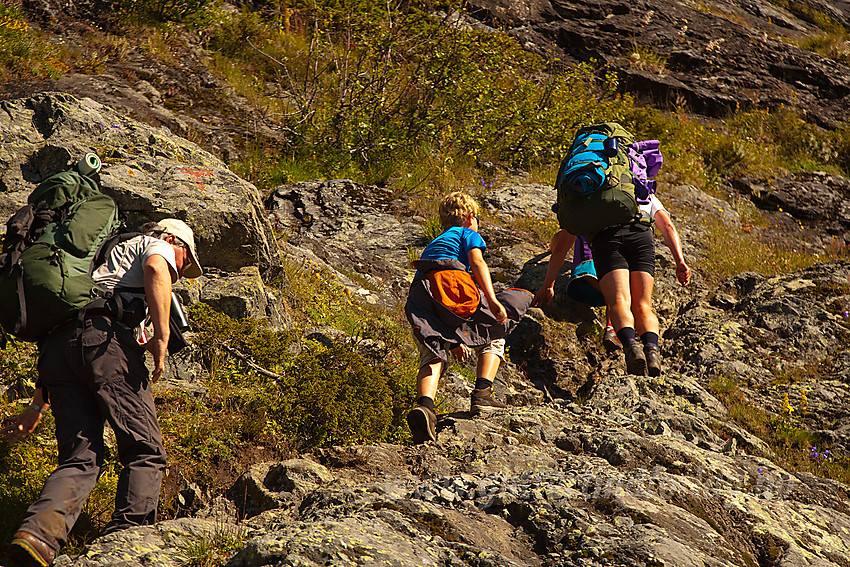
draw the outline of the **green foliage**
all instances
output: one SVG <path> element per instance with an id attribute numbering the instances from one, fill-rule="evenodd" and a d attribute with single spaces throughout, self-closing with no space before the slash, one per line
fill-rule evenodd
<path id="1" fill-rule="evenodd" d="M 26 20 L 24 10 L 18 5 L 2 2 L 0 6 L 0 78 L 5 80 L 32 77 L 57 79 L 69 68 L 64 61 L 65 54 L 57 48 L 51 45 L 44 34 L 31 26 Z"/>
<path id="2" fill-rule="evenodd" d="M 427 218 L 423 226 L 424 237 L 427 242 L 430 242 L 443 232 L 442 224 L 438 216 L 433 216 L 428 218 Z"/>
<path id="3" fill-rule="evenodd" d="M 331 445 L 387 440 L 393 420 L 394 376 L 390 365 L 380 364 L 380 357 L 366 355 L 347 344 L 334 344 L 330 347 L 315 343 L 307 346 L 298 356 L 293 358 L 280 385 L 282 390 L 280 413 L 286 416 L 283 425 L 285 433 L 297 440 L 299 449 Z"/>
<path id="4" fill-rule="evenodd" d="M 850 34 L 847 30 L 843 30 L 828 32 L 821 34 L 806 37 L 798 41 L 797 45 L 801 48 L 835 60 L 846 65 L 850 63 Z"/>
<path id="5" fill-rule="evenodd" d="M 0 441 L 0 509 L 4 510 L 0 518 L 0 539 L 5 542 L 10 541 L 12 536 L 19 526 L 27 507 L 38 498 L 44 481 L 56 466 L 56 451 L 50 446 L 53 435 L 52 417 L 46 415 L 35 434 L 28 437 L 25 441 L 9 446 Z M 0 407 L 3 416 L 15 415 L 25 407 L 17 404 L 11 405 L 3 403 Z"/>
<path id="6" fill-rule="evenodd" d="M 169 452 L 189 461 L 215 463 L 232 457 L 236 445 L 245 440 L 277 447 L 280 452 L 292 449 L 301 451 L 320 446 L 394 440 L 404 438 L 403 413 L 413 402 L 412 371 L 399 353 L 405 341 L 395 324 L 380 320 L 364 321 L 361 312 L 355 342 L 325 339 L 294 342 L 295 332 L 270 332 L 260 320 L 234 320 L 200 303 L 192 308 L 191 317 L 200 329 L 197 340 L 212 378 L 209 388 L 219 410 L 206 417 L 180 419 L 176 414 L 162 415 L 163 431 L 170 441 Z M 346 310 L 331 297 L 326 311 L 313 312 L 313 317 L 329 322 L 331 313 Z M 309 288 L 296 281 L 297 288 L 291 287 L 294 303 L 301 303 L 299 295 Z M 328 292 L 310 287 L 310 301 L 315 301 Z M 179 401 L 184 410 L 192 407 L 191 399 Z M 338 320 L 353 322 L 356 316 L 350 313 Z M 304 274 L 296 274 L 298 278 L 310 278 Z"/>
<path id="7" fill-rule="evenodd" d="M 4 348 L 0 349 L 0 383 L 12 386 L 19 396 L 28 398 L 32 394 L 37 377 L 37 348 L 34 343 L 10 342 Z"/>
<path id="8" fill-rule="evenodd" d="M 794 406 L 786 393 L 780 406 L 775 413 L 757 404 L 753 404 L 751 396 L 742 391 L 734 378 L 726 376 L 718 376 L 709 381 L 709 389 L 726 407 L 732 420 L 767 443 L 777 456 L 776 464 L 788 470 L 808 472 L 844 483 L 850 482 L 850 456 L 841 454 L 831 454 L 820 434 L 803 428 L 801 419 L 808 411 L 805 391 L 802 392 L 798 406 Z"/>
<path id="9" fill-rule="evenodd" d="M 621 121 L 639 137 L 662 139 L 666 160 L 664 174 L 677 181 L 712 190 L 724 177 L 743 174 L 765 178 L 790 169 L 850 170 L 850 144 L 845 131 L 827 132 L 802 120 L 799 113 L 786 109 L 734 113 L 725 123 L 693 120 L 681 109 L 674 115 L 636 106 L 630 98 L 619 96 L 616 74 L 597 68 L 595 62 L 560 69 L 523 50 L 517 41 L 501 34 L 470 31 L 446 24 L 410 6 L 398 10 L 370 1 L 326 2 L 290 8 L 268 8 L 265 15 L 252 10 L 220 15 L 205 33 L 220 73 L 286 134 L 287 141 L 249 151 L 243 162 L 234 165 L 265 189 L 290 178 L 347 177 L 364 182 L 389 183 L 403 191 L 452 190 L 474 185 L 476 163 L 491 161 L 529 169 L 555 170 L 577 125 L 608 120 Z M 664 60 L 637 44 L 632 50 L 641 64 L 663 68 Z"/>
<path id="10" fill-rule="evenodd" d="M 242 548 L 245 537 L 244 529 L 240 526 L 222 523 L 216 525 L 213 531 L 194 536 L 184 536 L 177 545 L 182 560 L 180 564 L 185 567 L 216 567 L 225 563 L 234 552 Z"/>
<path id="11" fill-rule="evenodd" d="M 711 278 L 720 281 L 733 275 L 748 271 L 752 271 L 765 274 L 787 273 L 809 267 L 822 259 L 814 257 L 801 248 L 794 248 L 778 243 L 765 243 L 758 240 L 752 233 L 720 223 L 714 223 L 706 227 L 702 241 L 707 255 L 702 264 L 703 273 L 709 274 Z"/>
<path id="12" fill-rule="evenodd" d="M 132 21 L 146 23 L 181 22 L 186 21 L 211 5 L 211 0 L 123 0 L 120 4 L 120 11 L 123 17 Z"/>
<path id="13" fill-rule="evenodd" d="M 242 68 L 264 85 L 275 84 L 286 94 L 281 124 L 291 135 L 291 156 L 320 162 L 327 175 L 346 170 L 353 177 L 376 180 L 387 179 L 415 156 L 431 156 L 452 161 L 466 155 L 482 159 L 496 158 L 517 165 L 558 158 L 563 150 L 563 133 L 579 123 L 618 115 L 621 103 L 612 96 L 616 85 L 612 77 L 598 83 L 590 66 L 578 66 L 552 78 L 543 78 L 543 60 L 523 50 L 516 41 L 503 35 L 474 32 L 444 25 L 425 14 L 393 12 L 387 17 L 384 4 L 382 17 L 369 16 L 370 10 L 341 13 L 342 8 L 321 6 L 309 13 L 311 34 L 297 35 L 284 33 L 279 22 L 268 23 L 249 11 L 233 16 L 211 33 L 210 48 L 227 57 L 241 59 Z"/>

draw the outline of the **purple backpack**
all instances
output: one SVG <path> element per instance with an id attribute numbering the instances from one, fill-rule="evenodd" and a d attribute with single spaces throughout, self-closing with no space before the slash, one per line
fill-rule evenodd
<path id="1" fill-rule="evenodd" d="M 658 140 L 645 140 L 630 144 L 627 148 L 627 153 L 635 187 L 635 199 L 640 204 L 645 204 L 649 202 L 649 195 L 656 193 L 656 182 L 653 178 L 658 172 L 663 163 L 663 157 L 660 151 Z"/>

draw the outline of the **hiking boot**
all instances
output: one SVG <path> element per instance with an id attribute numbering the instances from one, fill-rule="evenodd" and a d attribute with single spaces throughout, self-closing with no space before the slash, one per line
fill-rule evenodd
<path id="1" fill-rule="evenodd" d="M 14 536 L 8 551 L 9 567 L 45 567 L 53 563 L 55 552 L 48 544 L 29 532 L 23 531 L 18 531 Z"/>
<path id="2" fill-rule="evenodd" d="M 425 406 L 418 406 L 409 412 L 407 416 L 407 420 L 411 433 L 414 444 L 422 444 L 429 440 L 436 441 L 436 423 L 437 419 L 435 413 Z"/>
<path id="3" fill-rule="evenodd" d="M 644 347 L 647 369 L 649 376 L 654 377 L 660 376 L 661 372 L 661 361 L 662 361 L 659 349 L 657 345 L 648 345 Z"/>
<path id="4" fill-rule="evenodd" d="M 470 405 L 470 414 L 477 415 L 482 412 L 488 412 L 499 409 L 504 409 L 508 407 L 507 405 L 496 400 L 492 395 L 492 388 L 490 387 L 483 389 L 477 389 L 472 391 Z"/>
<path id="5" fill-rule="evenodd" d="M 611 328 L 607 328 L 604 334 L 602 342 L 603 346 L 607 352 L 612 352 L 618 350 L 621 346 L 615 331 Z"/>
<path id="6" fill-rule="evenodd" d="M 645 375 L 647 363 L 646 357 L 640 344 L 633 342 L 625 346 L 624 345 L 626 367 L 629 374 L 641 376 Z"/>

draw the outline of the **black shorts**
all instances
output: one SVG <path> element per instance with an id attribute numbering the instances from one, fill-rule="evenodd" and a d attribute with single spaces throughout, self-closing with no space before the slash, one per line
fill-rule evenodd
<path id="1" fill-rule="evenodd" d="M 616 269 L 627 269 L 631 272 L 640 271 L 646 272 L 654 277 L 655 269 L 655 260 L 654 237 L 651 227 L 645 224 L 635 222 L 629 224 L 612 226 L 605 229 L 595 236 L 590 244 L 597 276 L 599 280 L 607 273 Z"/>

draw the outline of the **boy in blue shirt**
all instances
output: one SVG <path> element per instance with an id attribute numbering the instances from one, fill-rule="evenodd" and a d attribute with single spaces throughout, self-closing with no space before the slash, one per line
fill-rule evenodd
<path id="1" fill-rule="evenodd" d="M 419 260 L 413 262 L 417 270 L 405 308 L 420 354 L 417 382 L 417 406 L 408 414 L 407 419 L 415 444 L 436 439 L 434 400 L 439 380 L 448 363 L 449 352 L 459 360 L 464 361 L 474 349 L 478 355 L 475 388 L 471 396 L 471 414 L 507 407 L 492 397 L 492 383 L 500 364 L 504 360 L 505 336 L 524 313 L 532 299 L 531 293 L 524 290 L 506 290 L 498 294 L 494 292 L 491 276 L 483 257 L 486 244 L 479 234 L 478 205 L 470 196 L 460 191 L 445 196 L 439 207 L 440 222 L 445 231 L 427 245 Z"/>

